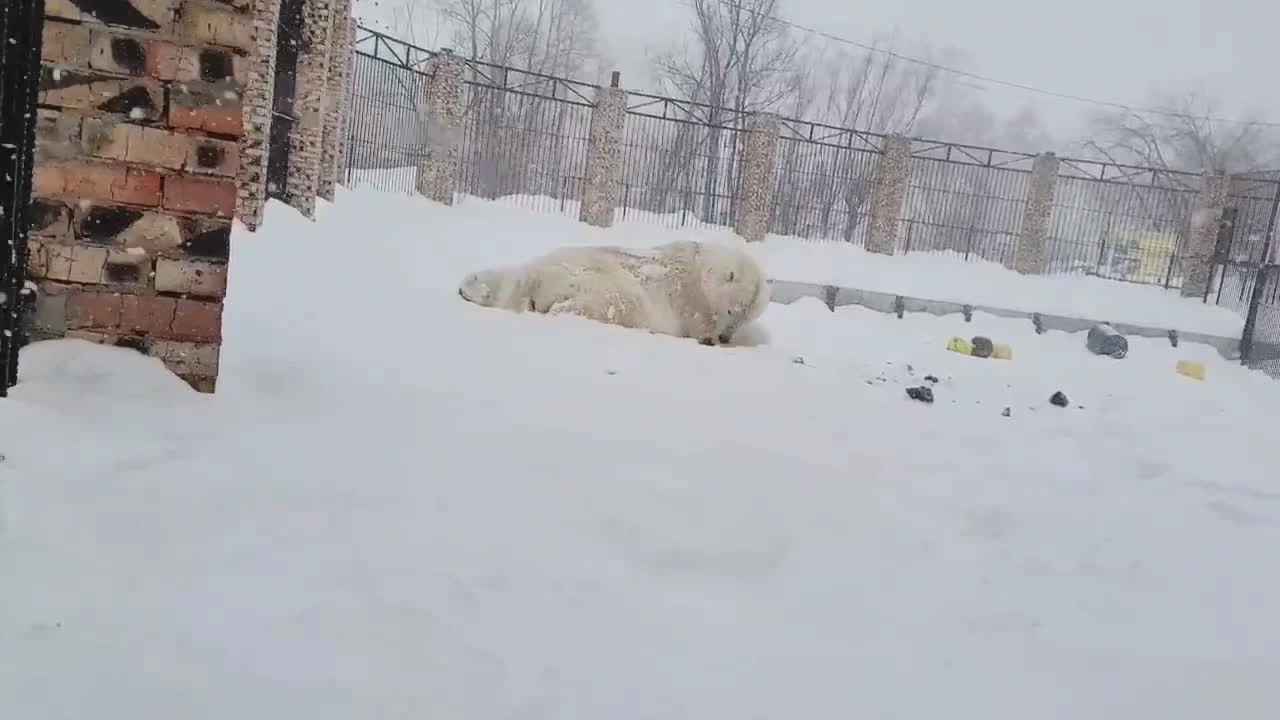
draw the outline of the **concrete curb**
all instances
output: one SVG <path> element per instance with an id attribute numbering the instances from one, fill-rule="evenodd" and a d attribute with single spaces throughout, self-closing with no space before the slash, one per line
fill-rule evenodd
<path id="1" fill-rule="evenodd" d="M 770 279 L 771 301 L 783 304 L 790 304 L 803 298 L 817 298 L 833 311 L 838 307 L 856 305 L 887 314 L 895 314 L 901 318 L 906 313 L 923 312 L 939 316 L 961 314 L 968 321 L 974 312 L 982 312 L 1003 317 L 1030 320 L 1039 334 L 1050 329 L 1072 333 L 1085 331 L 1097 322 L 1109 322 L 1105 319 L 1089 319 L 996 307 L 926 299 L 889 293 L 837 286 Z M 1228 337 L 1152 326 L 1110 322 L 1115 329 L 1125 335 L 1166 339 L 1175 346 L 1182 341 L 1205 344 L 1213 347 L 1225 359 L 1235 361 L 1240 359 L 1240 338 Z"/>

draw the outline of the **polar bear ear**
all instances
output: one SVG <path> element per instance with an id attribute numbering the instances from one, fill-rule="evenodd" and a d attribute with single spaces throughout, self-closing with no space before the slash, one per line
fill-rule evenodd
<path id="1" fill-rule="evenodd" d="M 736 276 L 734 271 L 730 270 L 728 273 L 728 277 L 727 278 L 728 282 L 732 282 L 734 281 Z"/>

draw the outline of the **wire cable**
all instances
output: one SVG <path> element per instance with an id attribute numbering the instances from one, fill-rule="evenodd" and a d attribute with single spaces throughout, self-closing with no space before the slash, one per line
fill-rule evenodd
<path id="1" fill-rule="evenodd" d="M 1280 128 L 1280 122 L 1259 120 L 1244 120 L 1211 116 L 1204 116 L 1132 105 L 1049 90 L 1021 83 L 1003 80 L 931 61 L 913 57 L 891 50 L 855 41 L 744 6 L 736 0 L 716 0 L 721 4 L 741 12 L 746 12 L 792 28 L 796 30 L 842 44 L 877 53 L 905 62 L 914 64 L 977 81 L 1070 101 L 1121 110 L 1136 114 L 1144 114 L 1178 118 L 1191 118 L 1226 124 Z"/>

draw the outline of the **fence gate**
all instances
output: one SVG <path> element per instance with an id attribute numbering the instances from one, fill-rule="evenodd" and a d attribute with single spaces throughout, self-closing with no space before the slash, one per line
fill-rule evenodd
<path id="1" fill-rule="evenodd" d="M 1263 264 L 1257 271 L 1241 344 L 1241 357 L 1244 364 L 1253 369 L 1261 370 L 1273 378 L 1280 379 L 1280 264 Z"/>
<path id="2" fill-rule="evenodd" d="M 18 354 L 23 342 L 22 315 L 26 296 L 23 292 L 27 254 L 28 213 L 30 201 L 36 109 L 36 92 L 39 77 L 44 8 L 44 0 L 5 0 L 0 15 L 0 397 L 4 396 L 17 379 Z"/>

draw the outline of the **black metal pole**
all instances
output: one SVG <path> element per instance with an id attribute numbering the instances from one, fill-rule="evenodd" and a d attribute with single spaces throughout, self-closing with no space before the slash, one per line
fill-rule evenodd
<path id="1" fill-rule="evenodd" d="M 0 127 L 0 212 L 0 238 L 4 239 L 0 252 L 0 397 L 7 396 L 8 388 L 17 383 L 19 353 L 26 340 L 22 321 L 28 250 L 29 214 L 34 156 L 34 137 L 45 3 L 41 0 L 8 0 L 0 16 L 0 110 L 4 115 Z"/>
<path id="2" fill-rule="evenodd" d="M 1268 262 L 1273 244 L 1277 220 L 1277 214 L 1280 209 L 1280 180 L 1273 185 L 1273 200 L 1258 269 L 1255 275 L 1249 306 L 1240 342 L 1241 362 L 1246 365 L 1250 362 L 1253 349 L 1257 317 L 1266 285 L 1267 275 L 1270 269 Z"/>

